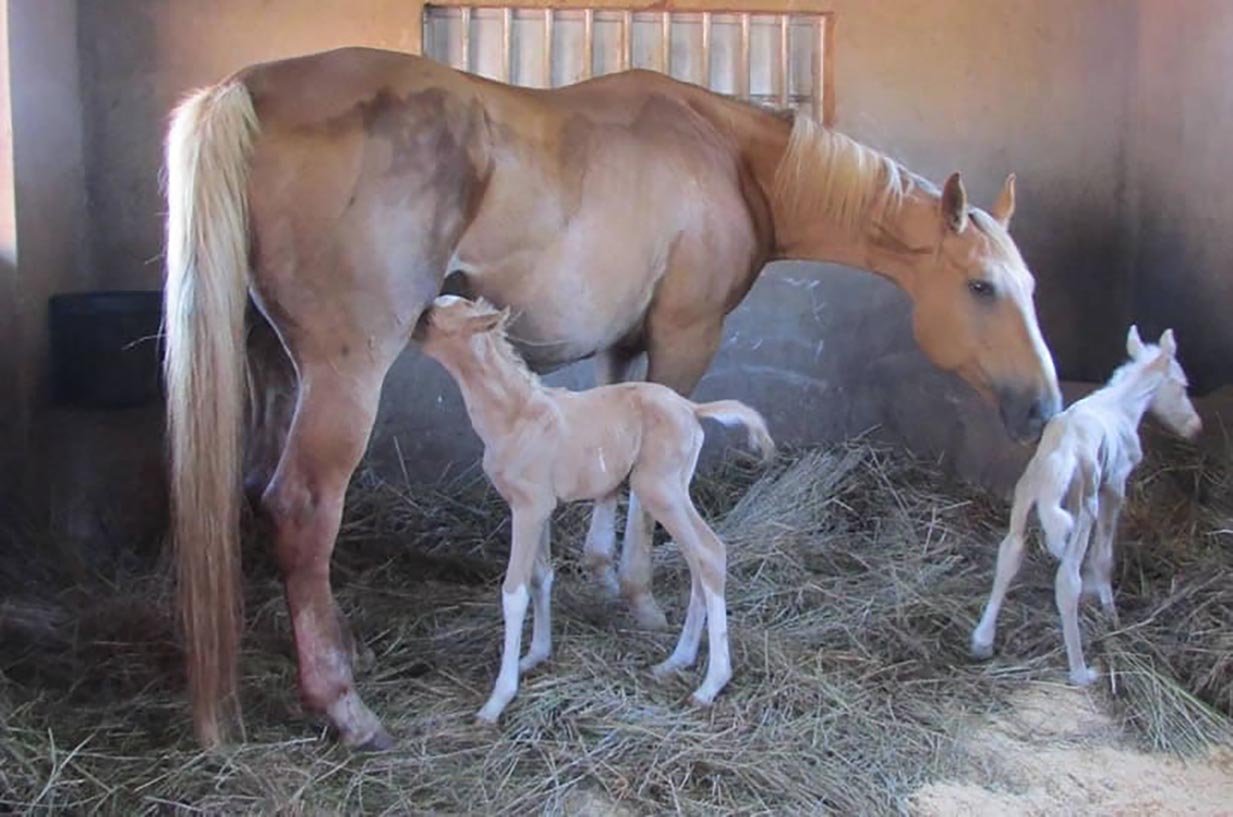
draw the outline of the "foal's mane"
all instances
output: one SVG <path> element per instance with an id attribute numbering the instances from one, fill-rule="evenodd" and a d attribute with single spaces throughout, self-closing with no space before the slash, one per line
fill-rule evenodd
<path id="1" fill-rule="evenodd" d="M 876 219 L 886 211 L 896 209 L 902 204 L 907 186 L 917 181 L 909 171 L 889 157 L 842 134 L 818 124 L 809 116 L 797 114 L 794 118 L 788 145 L 776 171 L 773 194 L 778 202 L 794 210 L 832 218 L 844 230 L 851 231 L 867 219 Z"/>
<path id="2" fill-rule="evenodd" d="M 509 316 L 505 316 L 495 328 L 485 334 L 491 341 L 491 347 L 498 359 L 508 363 L 511 370 L 524 377 L 534 386 L 540 386 L 540 377 L 529 368 L 524 358 L 517 352 L 509 338 L 508 333 Z M 480 298 L 476 300 L 476 305 L 496 311 L 495 307 L 485 299 Z"/>

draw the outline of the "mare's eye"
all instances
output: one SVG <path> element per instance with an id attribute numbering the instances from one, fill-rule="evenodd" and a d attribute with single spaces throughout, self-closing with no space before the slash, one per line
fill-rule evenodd
<path id="1" fill-rule="evenodd" d="M 969 279 L 967 283 L 968 288 L 971 293 L 978 298 L 983 299 L 992 299 L 995 294 L 995 289 L 992 283 L 983 279 Z"/>

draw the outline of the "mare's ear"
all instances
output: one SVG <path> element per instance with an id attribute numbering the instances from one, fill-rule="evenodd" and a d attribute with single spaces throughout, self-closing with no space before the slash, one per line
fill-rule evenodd
<path id="1" fill-rule="evenodd" d="M 1015 209 L 1015 187 L 1016 177 L 1014 173 L 1010 173 L 1006 178 L 1002 189 L 990 212 L 994 219 L 998 221 L 1004 229 L 1008 228 Z"/>
<path id="2" fill-rule="evenodd" d="M 1172 357 L 1176 352 L 1176 343 L 1173 331 L 1170 327 L 1164 331 L 1161 336 L 1159 342 L 1160 347 L 1168 356 Z"/>
<path id="3" fill-rule="evenodd" d="M 944 222 L 953 233 L 962 233 L 968 224 L 967 197 L 959 173 L 955 172 L 950 175 L 944 186 L 941 199 L 941 214 Z"/>
<path id="4" fill-rule="evenodd" d="M 1128 332 L 1126 346 L 1127 352 L 1132 359 L 1138 359 L 1144 351 L 1144 345 L 1141 339 L 1136 325 L 1131 325 Z"/>

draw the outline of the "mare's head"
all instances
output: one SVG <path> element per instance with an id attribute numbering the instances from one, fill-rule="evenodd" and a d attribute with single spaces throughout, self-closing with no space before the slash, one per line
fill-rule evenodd
<path id="1" fill-rule="evenodd" d="M 1176 357 L 1176 344 L 1172 330 L 1168 329 L 1162 334 L 1157 344 L 1145 343 L 1141 340 L 1137 327 L 1132 325 L 1127 335 L 1127 351 L 1134 362 L 1145 365 L 1147 373 L 1161 377 L 1159 384 L 1155 389 L 1148 409 L 1151 414 L 1171 431 L 1187 439 L 1194 439 L 1202 429 L 1201 419 L 1187 395 L 1188 379 Z"/>
<path id="2" fill-rule="evenodd" d="M 997 201 L 989 212 L 970 206 L 958 173 L 947 179 L 936 207 L 912 208 L 919 223 L 913 230 L 923 238 L 933 234 L 933 253 L 919 254 L 903 285 L 913 299 L 913 332 L 922 350 L 939 367 L 958 374 L 984 396 L 997 402 L 1004 426 L 1011 435 L 1020 441 L 1036 438 L 1046 421 L 1062 408 L 1053 360 L 1039 330 L 1033 299 L 1035 281 L 1007 229 L 1014 209 L 1014 175 L 1009 176 Z"/>
<path id="3" fill-rule="evenodd" d="M 1007 229 L 1014 209 L 1014 176 L 1009 176 L 997 201 L 989 212 L 970 206 L 958 173 L 951 175 L 941 190 L 879 152 L 811 122 L 808 117 L 797 117 L 775 179 L 776 229 L 784 256 L 836 261 L 877 271 L 892 279 L 912 298 L 914 337 L 924 353 L 937 367 L 956 373 L 998 407 L 1006 430 L 1018 440 L 1033 439 L 1062 405 L 1053 360 L 1039 330 L 1033 302 L 1034 280 Z"/>

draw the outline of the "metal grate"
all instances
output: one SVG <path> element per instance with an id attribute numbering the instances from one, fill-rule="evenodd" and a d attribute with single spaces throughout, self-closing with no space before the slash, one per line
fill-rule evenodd
<path id="1" fill-rule="evenodd" d="M 426 55 L 457 68 L 498 80 L 530 87 L 556 87 L 632 67 L 656 70 L 740 99 L 801 110 L 829 124 L 833 107 L 828 74 L 829 13 L 775 13 L 688 11 L 643 11 L 631 9 L 494 7 L 450 0 L 450 5 L 424 5 L 423 50 Z"/>

